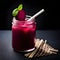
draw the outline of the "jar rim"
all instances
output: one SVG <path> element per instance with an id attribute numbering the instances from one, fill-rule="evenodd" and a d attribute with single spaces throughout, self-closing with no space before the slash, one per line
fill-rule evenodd
<path id="1" fill-rule="evenodd" d="M 31 16 L 30 15 L 26 15 L 26 17 L 24 21 L 21 21 L 17 20 L 14 16 L 13 19 L 12 24 L 17 23 L 26 22 L 27 24 L 31 24 L 35 22 L 36 23 L 34 18 L 32 21 L 28 21 L 27 23 L 27 21 Z"/>

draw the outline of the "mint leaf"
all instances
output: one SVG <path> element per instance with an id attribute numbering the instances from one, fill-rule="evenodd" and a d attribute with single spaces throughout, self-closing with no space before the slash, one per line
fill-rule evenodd
<path id="1" fill-rule="evenodd" d="M 15 16 L 18 14 L 18 9 L 17 8 L 13 10 L 12 15 Z"/>
<path id="2" fill-rule="evenodd" d="M 23 4 L 21 4 L 18 6 L 18 10 L 22 10 L 23 8 Z"/>

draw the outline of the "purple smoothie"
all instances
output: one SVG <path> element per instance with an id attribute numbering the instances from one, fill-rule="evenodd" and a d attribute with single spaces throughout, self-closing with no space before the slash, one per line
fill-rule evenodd
<path id="1" fill-rule="evenodd" d="M 13 23 L 12 28 L 12 46 L 15 50 L 20 51 L 22 51 L 32 49 L 35 47 L 34 38 L 35 40 L 36 30 L 36 26 L 35 22 L 34 22 L 30 24 L 29 23 L 31 22 L 27 23 L 26 21 L 19 21 L 17 19 L 15 23 Z"/>

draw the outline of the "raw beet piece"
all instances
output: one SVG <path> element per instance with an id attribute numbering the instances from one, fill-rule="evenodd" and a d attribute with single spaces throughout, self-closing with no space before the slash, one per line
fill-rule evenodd
<path id="1" fill-rule="evenodd" d="M 17 15 L 16 18 L 16 19 L 21 21 L 25 20 L 26 14 L 24 10 L 20 10 Z"/>

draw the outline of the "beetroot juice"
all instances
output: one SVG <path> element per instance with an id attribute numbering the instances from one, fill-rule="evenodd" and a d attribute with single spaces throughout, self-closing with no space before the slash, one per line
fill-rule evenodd
<path id="1" fill-rule="evenodd" d="M 12 47 L 17 51 L 29 51 L 34 49 L 35 47 L 34 38 L 35 40 L 36 30 L 36 26 L 35 22 L 31 21 L 33 23 L 27 22 L 25 21 L 27 20 L 23 21 L 19 21 L 15 19 L 13 22 L 12 27 Z"/>

